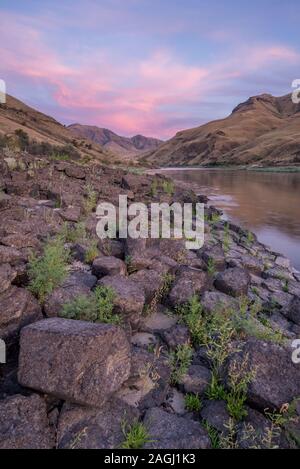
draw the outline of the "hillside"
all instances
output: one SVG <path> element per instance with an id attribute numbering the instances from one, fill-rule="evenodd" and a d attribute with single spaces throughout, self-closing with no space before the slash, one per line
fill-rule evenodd
<path id="1" fill-rule="evenodd" d="M 158 150 L 147 154 L 143 159 L 153 164 L 162 166 L 201 165 L 234 165 L 257 164 L 261 166 L 279 166 L 300 164 L 300 105 L 293 104 L 290 95 L 277 98 L 267 94 L 249 98 L 247 101 L 237 106 L 227 118 L 211 122 L 196 128 L 178 132 L 175 137 L 161 145 Z"/>
<path id="2" fill-rule="evenodd" d="M 88 142 L 83 138 L 77 139 L 74 135 L 68 128 L 57 121 L 53 118 L 42 113 L 28 106 L 22 102 L 11 96 L 7 95 L 7 103 L 0 105 L 0 136 L 12 136 L 20 130 L 26 134 L 31 142 L 46 143 L 54 147 L 61 147 L 70 146 L 81 156 L 90 159 L 95 159 L 106 163 L 117 162 L 118 158 L 114 153 L 104 148 L 100 144 Z"/>
<path id="3" fill-rule="evenodd" d="M 157 150 L 162 143 L 162 141 L 154 138 L 149 138 L 142 135 L 137 135 L 130 138 L 120 136 L 108 129 L 85 125 L 77 124 L 71 124 L 68 128 L 76 138 L 84 138 L 99 144 L 105 148 L 110 150 L 116 154 L 121 156 L 138 155 L 144 152 Z"/>

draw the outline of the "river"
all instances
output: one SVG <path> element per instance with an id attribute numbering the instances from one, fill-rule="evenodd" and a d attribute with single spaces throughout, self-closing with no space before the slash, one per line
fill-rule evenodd
<path id="1" fill-rule="evenodd" d="M 223 210 L 224 217 L 256 233 L 260 241 L 269 246 L 275 251 L 282 253 L 291 259 L 295 268 L 300 271 L 300 173 L 266 172 L 240 170 L 202 169 L 172 169 L 168 168 L 162 172 L 175 179 L 191 183 L 196 192 L 207 195 L 213 205 Z"/>

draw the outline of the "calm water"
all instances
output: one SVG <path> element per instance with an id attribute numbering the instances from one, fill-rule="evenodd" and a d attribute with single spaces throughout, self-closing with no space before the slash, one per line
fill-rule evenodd
<path id="1" fill-rule="evenodd" d="M 170 169 L 165 171 L 171 177 L 192 183 L 197 193 L 206 194 L 210 199 L 212 204 L 224 211 L 225 217 L 251 230 L 257 234 L 260 241 L 272 247 L 273 250 L 283 253 L 292 260 L 294 266 L 300 271 L 300 173 L 271 173 L 261 172 L 199 169 L 177 170 Z"/>

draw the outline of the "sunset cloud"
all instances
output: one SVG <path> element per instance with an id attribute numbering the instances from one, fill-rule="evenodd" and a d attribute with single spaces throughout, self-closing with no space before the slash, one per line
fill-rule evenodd
<path id="1" fill-rule="evenodd" d="M 107 127 L 119 133 L 129 135 L 140 133 L 166 138 L 170 137 L 177 131 L 226 114 L 239 100 L 249 97 L 243 94 L 249 89 L 255 94 L 262 92 L 276 92 L 272 76 L 279 75 L 283 82 L 286 76 L 286 89 L 281 89 L 280 93 L 288 92 L 289 85 L 300 65 L 300 55 L 293 45 L 276 42 L 246 44 L 234 39 L 232 33 L 227 35 L 225 29 L 215 27 L 210 37 L 232 41 L 225 49 L 217 48 L 214 54 L 207 54 L 207 39 L 198 40 L 199 53 L 195 48 L 192 58 L 186 55 L 179 42 L 177 50 L 173 44 L 158 45 L 154 43 L 140 48 L 134 43 L 134 53 L 129 50 L 125 55 L 121 37 L 117 47 L 115 42 L 101 36 L 101 26 L 87 43 L 83 34 L 87 17 L 77 31 L 79 40 L 72 43 L 69 34 L 62 31 L 62 17 L 57 20 L 53 10 L 46 23 L 44 15 L 37 16 L 3 10 L 1 14 L 1 23 L 7 26 L 0 29 L 1 52 L 0 77 L 6 80 L 9 92 L 59 119 L 66 123 L 77 122 Z M 74 28 L 78 19 L 77 15 L 66 19 L 66 24 Z M 185 30 L 182 21 L 176 32 Z M 110 10 L 103 10 L 107 21 Z M 226 90 L 236 95 L 231 97 Z M 114 21 L 121 17 L 119 12 Z M 98 20 L 102 11 L 98 10 Z M 220 104 L 216 106 L 217 98 Z"/>

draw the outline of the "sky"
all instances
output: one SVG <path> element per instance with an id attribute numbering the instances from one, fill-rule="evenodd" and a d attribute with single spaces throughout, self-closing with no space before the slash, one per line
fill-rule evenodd
<path id="1" fill-rule="evenodd" d="M 13 0 L 0 0 L 0 79 L 5 80 L 8 93 L 66 124 L 77 122 L 111 129 L 121 135 L 130 136 L 137 134 L 167 139 L 180 130 L 197 126 L 214 119 L 226 117 L 236 105 L 254 95 L 268 93 L 278 96 L 291 92 L 291 82 L 300 77 L 300 0 L 170 0 Z"/>

